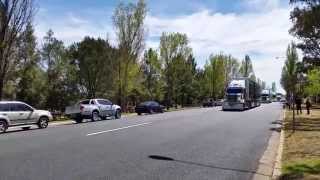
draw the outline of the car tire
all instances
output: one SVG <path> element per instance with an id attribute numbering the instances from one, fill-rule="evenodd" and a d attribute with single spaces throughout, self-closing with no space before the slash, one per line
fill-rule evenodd
<path id="1" fill-rule="evenodd" d="M 140 113 L 136 113 L 140 116 L 143 114 Z"/>
<path id="2" fill-rule="evenodd" d="M 100 116 L 99 117 L 99 112 L 98 111 L 94 111 L 92 112 L 91 121 L 93 122 L 98 121 Z"/>
<path id="3" fill-rule="evenodd" d="M 2 120 L 0 120 L 0 134 L 3 133 L 5 133 L 8 128 L 8 125 L 6 121 Z"/>
<path id="4" fill-rule="evenodd" d="M 37 124 L 40 129 L 44 129 L 48 127 L 49 121 L 48 117 L 43 116 L 41 117 L 40 118 Z"/>
<path id="5" fill-rule="evenodd" d="M 82 123 L 83 121 L 83 119 L 81 118 L 77 118 L 76 120 L 75 118 L 76 123 Z"/>
<path id="6" fill-rule="evenodd" d="M 121 117 L 121 110 L 116 110 L 115 115 L 115 119 L 120 119 Z"/>

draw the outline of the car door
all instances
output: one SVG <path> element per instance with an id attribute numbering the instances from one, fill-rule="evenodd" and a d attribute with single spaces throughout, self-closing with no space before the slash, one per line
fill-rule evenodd
<path id="1" fill-rule="evenodd" d="M 112 104 L 111 101 L 104 99 L 100 99 L 102 100 L 98 100 L 100 110 L 103 111 L 105 117 L 106 116 L 112 116 L 113 114 Z"/>
<path id="2" fill-rule="evenodd" d="M 36 122 L 37 121 L 36 116 L 34 112 L 34 109 L 27 105 L 22 103 L 11 103 L 10 106 L 10 110 L 9 117 L 13 124 L 31 124 Z"/>

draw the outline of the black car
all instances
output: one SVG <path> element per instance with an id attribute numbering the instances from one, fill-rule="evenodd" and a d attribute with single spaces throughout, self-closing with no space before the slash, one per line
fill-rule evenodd
<path id="1" fill-rule="evenodd" d="M 153 101 L 147 101 L 145 102 L 144 102 L 135 107 L 135 112 L 139 115 L 141 115 L 143 113 L 150 113 L 148 114 L 157 113 L 163 113 L 165 107 L 161 105 L 157 102 Z"/>

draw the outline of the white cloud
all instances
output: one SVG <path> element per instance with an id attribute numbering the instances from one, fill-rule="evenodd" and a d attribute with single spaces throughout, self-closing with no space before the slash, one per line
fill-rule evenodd
<path id="1" fill-rule="evenodd" d="M 292 39 L 288 32 L 291 25 L 289 18 L 290 11 L 289 7 L 285 8 L 279 7 L 279 0 L 248 0 L 243 3 L 248 7 L 257 10 L 240 13 L 225 13 L 213 12 L 205 9 L 189 15 L 172 17 L 163 17 L 148 15 L 146 20 L 146 24 L 148 31 L 147 47 L 159 48 L 159 38 L 162 32 L 177 32 L 186 33 L 190 40 L 190 44 L 193 49 L 199 65 L 202 66 L 211 53 L 218 53 L 220 52 L 229 53 L 241 60 L 248 53 L 252 58 L 257 76 L 270 84 L 273 81 L 277 81 L 279 86 L 279 82 L 283 61 L 274 59 L 278 56 L 284 56 L 285 51 L 288 44 Z M 55 33 L 56 37 L 62 40 L 67 44 L 81 40 L 85 35 L 104 38 L 108 36 L 115 43 L 115 34 L 110 20 L 105 19 L 90 19 L 82 18 L 70 13 L 63 19 L 54 19 L 43 16 L 37 20 L 38 23 L 36 28 L 37 36 L 41 38 L 50 27 Z M 263 6 L 263 10 L 257 8 Z M 49 13 L 45 11 L 42 13 Z"/>
<path id="2" fill-rule="evenodd" d="M 177 32 L 186 33 L 190 39 L 190 43 L 200 65 L 204 64 L 207 57 L 212 53 L 217 53 L 222 52 L 229 53 L 241 60 L 247 54 L 251 55 L 256 72 L 258 77 L 270 83 L 274 81 L 279 81 L 283 62 L 275 60 L 275 57 L 284 55 L 287 46 L 292 38 L 287 31 L 291 25 L 289 18 L 289 14 L 290 10 L 285 8 L 276 8 L 266 12 L 251 12 L 239 14 L 230 13 L 228 14 L 223 14 L 216 12 L 212 12 L 205 10 L 186 16 L 182 16 L 174 18 L 162 18 L 151 16 L 147 16 L 147 23 L 150 37 L 159 37 L 162 32 Z"/>

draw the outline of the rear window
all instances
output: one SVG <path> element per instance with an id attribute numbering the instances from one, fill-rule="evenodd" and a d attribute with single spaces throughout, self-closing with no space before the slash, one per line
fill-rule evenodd
<path id="1" fill-rule="evenodd" d="M 139 105 L 148 106 L 152 104 L 153 103 L 149 101 L 145 102 L 144 102 Z"/>
<path id="2" fill-rule="evenodd" d="M 8 104 L 0 104 L 0 111 L 10 111 L 10 108 Z"/>
<path id="3" fill-rule="evenodd" d="M 80 104 L 89 104 L 90 102 L 90 100 L 83 100 L 85 101 L 81 101 Z"/>

